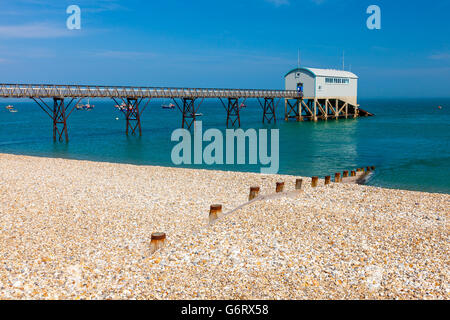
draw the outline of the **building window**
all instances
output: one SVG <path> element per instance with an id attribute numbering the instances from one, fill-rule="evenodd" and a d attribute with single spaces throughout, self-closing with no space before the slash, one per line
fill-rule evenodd
<path id="1" fill-rule="evenodd" d="M 298 71 L 295 75 L 295 78 L 300 78 L 301 73 L 299 72 Z"/>
<path id="2" fill-rule="evenodd" d="M 349 84 L 349 79 L 345 78 L 331 78 L 327 77 L 329 78 L 325 78 L 325 83 L 330 84 Z"/>

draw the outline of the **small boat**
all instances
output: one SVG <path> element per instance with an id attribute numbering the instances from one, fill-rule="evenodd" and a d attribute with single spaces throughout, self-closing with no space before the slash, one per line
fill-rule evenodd
<path id="1" fill-rule="evenodd" d="M 442 109 L 442 106 L 438 106 L 438 109 Z"/>
<path id="2" fill-rule="evenodd" d="M 201 113 L 196 113 L 195 115 L 196 117 L 203 116 L 203 114 Z"/>
<path id="3" fill-rule="evenodd" d="M 175 107 L 176 106 L 172 103 L 167 104 L 166 101 L 168 100 L 164 99 L 164 101 L 162 105 L 160 106 L 164 109 L 174 109 Z"/>
<path id="4" fill-rule="evenodd" d="M 94 108 L 95 106 L 90 104 L 90 100 L 88 97 L 88 103 L 83 107 L 87 110 L 90 110 Z"/>
<path id="5" fill-rule="evenodd" d="M 82 104 L 77 104 L 76 107 L 77 110 L 92 110 L 95 106 L 90 104 L 90 100 L 88 97 L 88 103 L 84 105 Z"/>
<path id="6" fill-rule="evenodd" d="M 247 106 L 243 103 L 241 103 L 240 106 L 240 108 L 246 108 Z"/>
<path id="7" fill-rule="evenodd" d="M 14 113 L 18 112 L 18 110 L 14 109 L 9 109 L 9 112 Z"/>
<path id="8" fill-rule="evenodd" d="M 11 105 L 7 105 L 9 106 L 4 107 L 9 110 L 13 109 L 15 108 Z"/>
<path id="9" fill-rule="evenodd" d="M 174 109 L 175 107 L 175 105 L 171 103 L 172 104 L 165 105 L 167 104 L 162 105 L 162 108 L 165 109 Z"/>
<path id="10" fill-rule="evenodd" d="M 126 110 L 126 105 L 127 104 L 123 103 L 119 105 L 115 105 L 115 108 L 121 111 Z"/>

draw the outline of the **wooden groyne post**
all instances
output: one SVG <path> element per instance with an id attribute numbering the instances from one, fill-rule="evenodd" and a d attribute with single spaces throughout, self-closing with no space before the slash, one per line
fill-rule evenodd
<path id="1" fill-rule="evenodd" d="M 222 213 L 222 205 L 220 204 L 215 204 L 210 206 L 209 218 L 209 222 L 211 223 L 217 219 L 218 219 L 218 214 Z"/>
<path id="2" fill-rule="evenodd" d="M 341 182 L 341 173 L 335 173 L 335 177 L 334 182 L 337 183 Z"/>
<path id="3" fill-rule="evenodd" d="M 253 200 L 254 199 L 258 196 L 260 191 L 260 187 L 256 186 L 252 186 L 254 187 L 250 187 L 249 201 Z"/>
<path id="4" fill-rule="evenodd" d="M 296 179 L 295 189 L 297 190 L 301 190 L 302 188 L 303 179 Z"/>
<path id="5" fill-rule="evenodd" d="M 159 232 L 154 232 L 156 233 L 152 233 L 151 238 L 150 248 L 151 254 L 152 254 L 161 248 L 165 245 L 166 235 L 165 233 Z"/>
<path id="6" fill-rule="evenodd" d="M 277 182 L 276 185 L 276 193 L 279 193 L 284 191 L 284 182 Z"/>

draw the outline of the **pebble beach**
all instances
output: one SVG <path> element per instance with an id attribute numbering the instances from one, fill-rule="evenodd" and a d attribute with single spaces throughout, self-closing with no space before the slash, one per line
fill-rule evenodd
<path id="1" fill-rule="evenodd" d="M 302 191 L 295 191 L 295 180 L 301 177 L 121 164 L 0 154 L 0 299 L 449 299 L 449 229 L 450 195 L 388 189 L 352 184 L 335 183 L 325 186 L 323 180 L 319 180 L 319 187 L 311 188 L 311 178 L 304 177 Z M 275 194 L 275 183 L 285 181 L 285 194 L 248 203 L 249 186 L 260 186 L 262 195 Z M 150 235 L 155 232 L 166 233 L 165 246 L 152 254 L 150 248 Z M 213 225 L 208 222 L 210 204 L 222 204 L 223 214 Z"/>

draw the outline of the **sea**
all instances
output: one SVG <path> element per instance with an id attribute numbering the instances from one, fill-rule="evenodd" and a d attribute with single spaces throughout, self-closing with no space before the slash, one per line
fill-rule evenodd
<path id="1" fill-rule="evenodd" d="M 256 100 L 246 100 L 247 107 L 241 110 L 241 129 L 279 129 L 279 173 L 302 176 L 324 176 L 360 167 L 375 166 L 376 170 L 367 182 L 368 185 L 391 188 L 450 194 L 450 98 L 408 99 L 385 99 L 359 99 L 360 107 L 376 116 L 353 119 L 345 119 L 311 122 L 284 122 L 284 101 L 279 102 L 276 112 L 277 120 L 275 124 L 262 124 L 262 108 Z M 68 119 L 69 143 L 53 142 L 52 133 L 52 120 L 34 101 L 24 100 L 0 100 L 0 153 L 123 163 L 143 165 L 176 166 L 171 159 L 172 148 L 179 142 L 171 141 L 172 132 L 181 126 L 181 112 L 177 109 L 164 109 L 160 106 L 171 101 L 152 100 L 141 116 L 142 136 L 125 135 L 125 124 L 124 115 L 114 107 L 115 103 L 111 100 L 90 100 L 96 106 L 92 111 L 74 110 Z M 204 100 L 197 112 L 204 114 L 197 119 L 202 121 L 203 130 L 210 128 L 220 129 L 225 135 L 226 123 L 226 112 L 219 100 Z M 261 165 L 262 164 L 209 165 L 203 164 L 181 165 L 181 167 L 252 172 L 260 172 Z M 11 103 L 18 112 L 12 114 L 4 107 Z"/>

